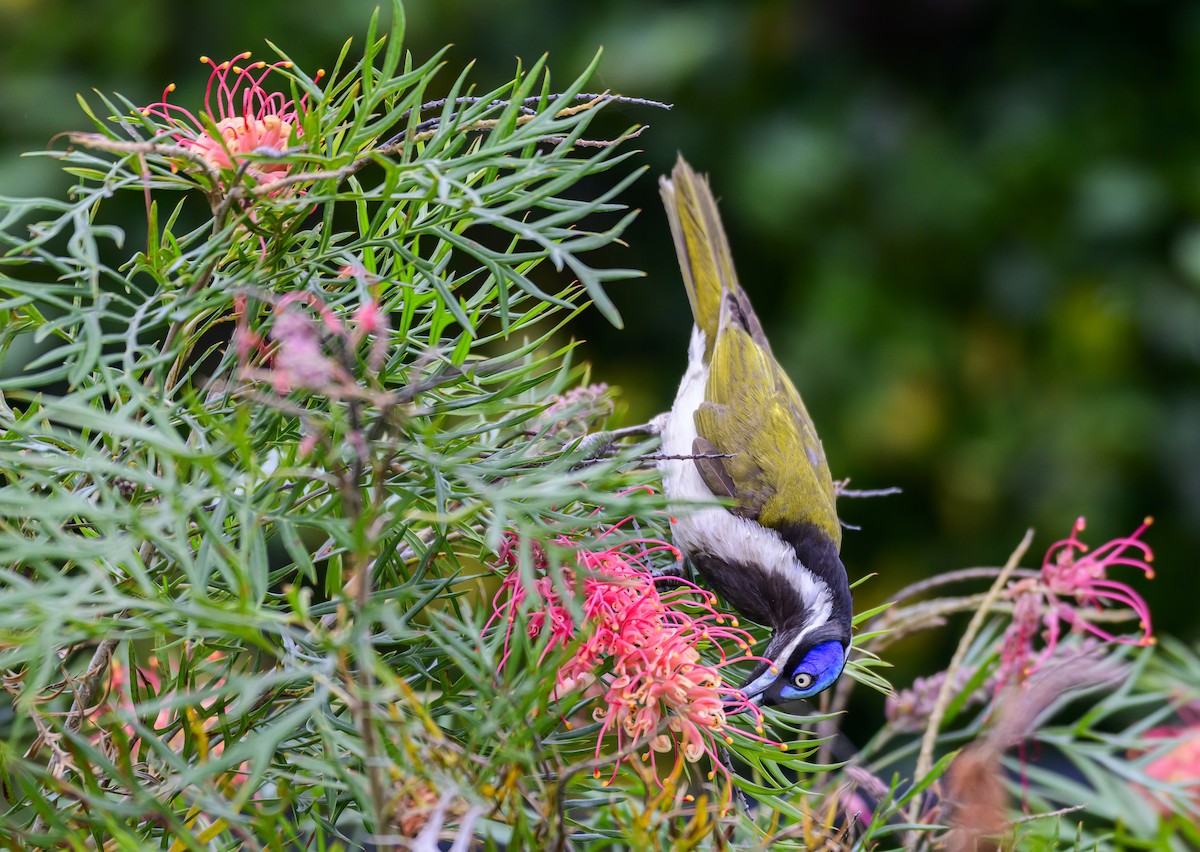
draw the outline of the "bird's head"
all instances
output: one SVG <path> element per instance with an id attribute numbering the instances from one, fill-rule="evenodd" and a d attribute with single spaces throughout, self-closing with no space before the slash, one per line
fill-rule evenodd
<path id="1" fill-rule="evenodd" d="M 836 619 L 816 626 L 783 627 L 774 633 L 764 654 L 764 660 L 751 672 L 747 681 L 740 689 L 756 704 L 771 706 L 813 697 L 836 682 L 845 665 L 850 644 L 850 626 Z"/>

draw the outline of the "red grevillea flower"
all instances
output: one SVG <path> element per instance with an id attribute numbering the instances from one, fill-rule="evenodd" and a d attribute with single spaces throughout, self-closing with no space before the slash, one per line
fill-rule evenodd
<path id="1" fill-rule="evenodd" d="M 1003 639 L 997 687 L 1024 680 L 1052 656 L 1063 633 L 1063 626 L 1105 642 L 1142 646 L 1154 644 L 1149 607 L 1137 591 L 1127 584 L 1107 578 L 1109 569 L 1120 566 L 1137 567 L 1149 579 L 1154 578 L 1152 549 L 1140 538 L 1152 521 L 1148 517 L 1131 535 L 1115 539 L 1092 551 L 1078 537 L 1085 527 L 1084 518 L 1078 518 L 1068 538 L 1051 545 L 1043 561 L 1040 577 L 1020 580 L 1009 587 L 1007 595 L 1014 603 L 1012 621 Z M 1137 617 L 1139 633 L 1132 635 L 1116 634 L 1089 620 L 1084 606 L 1094 611 L 1112 606 L 1126 607 Z M 1041 620 L 1044 649 L 1035 657 L 1033 646 Z"/>
<path id="2" fill-rule="evenodd" d="M 738 732 L 762 742 L 762 713 L 743 693 L 723 682 L 720 670 L 731 663 L 759 659 L 747 654 L 752 637 L 738 626 L 737 620 L 714 609 L 715 596 L 686 581 L 654 577 L 647 563 L 655 553 L 669 552 L 677 561 L 682 558 L 673 546 L 660 541 L 635 538 L 597 552 L 579 547 L 563 536 L 557 544 L 576 548 L 576 568 L 562 567 L 560 577 L 541 576 L 527 589 L 516 570 L 509 574 L 494 600 L 494 614 L 487 626 L 501 620 L 507 622 L 501 671 L 510 657 L 512 636 L 519 619 L 530 639 L 547 638 L 539 663 L 554 649 L 578 640 L 577 654 L 558 669 L 555 696 L 560 699 L 572 694 L 594 695 L 593 718 L 602 725 L 595 752 L 598 759 L 605 734 L 616 733 L 618 753 L 641 741 L 651 749 L 641 757 L 654 763 L 654 753 L 674 752 L 691 764 L 708 754 L 714 766 L 727 773 L 716 751 L 721 743 L 732 743 L 726 709 L 749 712 L 755 720 L 755 733 Z M 575 588 L 582 584 L 582 620 L 577 623 L 558 590 Z M 499 556 L 510 565 L 515 564 L 513 539 L 507 540 Z M 710 665 L 701 660 L 700 647 L 708 645 L 718 654 L 719 661 Z M 544 554 L 534 546 L 534 566 L 546 571 Z M 728 656 L 721 642 L 733 644 L 740 653 Z M 661 588 L 666 582 L 677 586 L 669 591 Z"/>
<path id="3" fill-rule="evenodd" d="M 246 154 L 284 152 L 302 137 L 300 117 L 305 105 L 306 96 L 297 101 L 277 92 L 268 92 L 262 85 L 273 72 L 291 67 L 291 62 L 236 64 L 250 58 L 251 52 L 244 52 L 225 62 L 217 63 L 205 56 L 200 60 L 212 68 L 206 91 L 202 119 L 186 108 L 167 102 L 175 87 L 173 83 L 165 89 L 161 101 L 141 109 L 143 115 L 163 118 L 171 128 L 170 135 L 181 146 L 199 156 L 213 172 L 233 171 L 246 162 L 245 172 L 260 184 L 270 184 L 287 175 L 292 164 L 282 161 L 257 159 L 247 162 Z M 318 71 L 317 80 L 324 74 Z"/>

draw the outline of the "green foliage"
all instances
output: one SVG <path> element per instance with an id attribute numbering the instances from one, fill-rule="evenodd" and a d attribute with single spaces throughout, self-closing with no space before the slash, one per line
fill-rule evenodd
<path id="1" fill-rule="evenodd" d="M 910 632 L 943 627 L 952 613 L 975 613 L 949 669 L 931 675 L 892 697 L 887 720 L 855 754 L 848 772 L 854 789 L 871 803 L 869 824 L 856 827 L 853 849 L 928 849 L 937 837 L 950 848 L 968 849 L 993 840 L 1005 849 L 1188 849 L 1200 815 L 1196 791 L 1194 708 L 1198 699 L 1196 654 L 1172 639 L 1141 648 L 1118 627 L 1106 624 L 1117 638 L 1110 644 L 1073 633 L 1012 682 L 1013 669 L 1004 667 L 1019 597 L 1046 580 L 1036 572 L 1015 568 L 1027 545 L 1028 537 L 1004 569 L 972 568 L 935 577 L 900 592 L 897 602 L 866 623 L 862 642 L 868 650 L 887 657 L 890 644 Z M 943 591 L 948 584 L 993 578 L 991 593 L 951 597 Z M 1130 619 L 1128 611 L 1079 607 L 1072 621 Z M 1042 609 L 1030 639 L 1036 639 L 1050 613 Z M 834 707 L 844 706 L 848 690 L 840 686 Z M 912 597 L 935 589 L 937 596 L 913 602 Z"/>
<path id="2" fill-rule="evenodd" d="M 613 484 L 632 482 L 611 462 L 574 469 L 536 415 L 582 375 L 556 332 L 589 299 L 616 321 L 602 286 L 636 273 L 591 267 L 586 254 L 617 239 L 633 215 L 612 200 L 635 175 L 615 144 L 579 145 L 606 98 L 577 97 L 591 69 L 555 95 L 541 61 L 495 90 L 476 94 L 461 75 L 443 104 L 423 107 L 440 58 L 419 64 L 401 50 L 398 24 L 387 39 L 368 32 L 362 59 L 352 60 L 349 45 L 323 85 L 293 67 L 282 72 L 301 108 L 295 148 L 251 152 L 237 172 L 206 164 L 159 115 L 107 97 L 90 133 L 59 158 L 78 181 L 68 201 L 7 199 L 0 347 L 31 334 L 44 353 L 3 385 L 0 655 L 15 706 L 5 745 L 5 835 L 31 844 L 66 833 L 123 843 L 162 837 L 182 848 L 254 842 L 275 849 L 306 837 L 342 838 L 392 831 L 408 799 L 446 790 L 459 814 L 484 806 L 497 841 L 542 829 L 521 798 L 525 782 L 553 790 L 539 762 L 560 752 L 553 713 L 529 723 L 549 687 L 534 678 L 516 692 L 496 678 L 491 649 L 479 642 L 486 563 L 505 531 L 541 538 L 598 510 L 600 520 L 638 509 L 642 496 L 613 497 Z M 144 247 L 106 220 L 107 209 L 122 192 L 145 197 Z M 288 362 L 287 321 L 298 331 L 321 381 Z M 615 168 L 626 170 L 593 197 L 580 199 L 571 186 Z M 253 165 L 284 164 L 284 180 L 258 183 Z M 544 260 L 574 281 L 548 274 L 549 292 L 534 278 Z M 201 115 L 193 130 L 216 137 L 218 116 Z"/>

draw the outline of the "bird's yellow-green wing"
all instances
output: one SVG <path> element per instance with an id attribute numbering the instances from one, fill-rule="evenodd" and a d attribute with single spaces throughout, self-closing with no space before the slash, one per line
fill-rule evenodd
<path id="1" fill-rule="evenodd" d="M 697 460 L 703 480 L 715 494 L 736 499 L 735 513 L 781 532 L 804 523 L 817 527 L 840 548 L 841 528 L 836 515 L 834 487 L 821 444 L 800 396 L 769 350 L 758 343 L 740 321 L 737 299 L 728 295 L 711 357 L 705 400 L 694 413 L 698 437 L 693 450 L 699 455 L 708 453 L 729 454 L 729 458 Z"/>
<path id="2" fill-rule="evenodd" d="M 811 523 L 840 545 L 841 529 L 837 519 L 832 480 L 816 430 L 795 387 L 776 362 L 759 321 L 738 281 L 720 215 L 708 182 L 680 157 L 669 178 L 661 178 L 660 186 L 695 322 L 706 335 L 704 358 L 710 368 L 704 402 L 694 414 L 698 437 L 692 450 L 697 456 L 727 454 L 729 458 L 696 458 L 695 463 L 712 493 L 737 500 L 736 513 L 781 530 L 790 525 Z"/>

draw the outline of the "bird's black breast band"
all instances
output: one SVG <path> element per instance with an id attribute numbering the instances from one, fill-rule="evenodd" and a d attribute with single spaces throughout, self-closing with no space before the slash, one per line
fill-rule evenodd
<path id="1" fill-rule="evenodd" d="M 694 566 L 716 592 L 735 609 L 754 621 L 779 629 L 787 626 L 800 627 L 808 623 L 813 602 L 802 600 L 798 576 L 790 577 L 758 564 L 751 559 L 741 559 L 701 549 L 689 553 Z M 828 587 L 831 607 L 830 619 L 848 625 L 852 616 L 851 596 L 846 573 L 834 544 L 814 525 L 793 525 L 779 532 L 782 540 L 793 548 L 801 564 Z M 804 569 L 796 566 L 788 570 L 799 572 Z"/>

